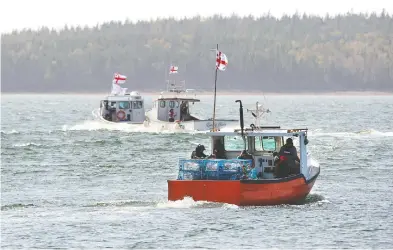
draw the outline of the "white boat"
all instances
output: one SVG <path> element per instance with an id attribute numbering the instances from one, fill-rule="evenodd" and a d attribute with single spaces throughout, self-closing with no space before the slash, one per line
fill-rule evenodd
<path id="1" fill-rule="evenodd" d="M 111 94 L 104 98 L 100 103 L 100 107 L 99 114 L 100 118 L 108 122 L 120 123 L 139 124 L 143 124 L 145 120 L 145 112 L 144 101 L 141 95 L 136 91 L 132 91 L 127 93 L 127 88 L 121 88 L 118 83 L 120 78 L 123 84 L 126 80 L 126 76 L 120 75 L 116 72 L 114 78 L 112 85 L 112 89 Z"/>
<path id="2" fill-rule="evenodd" d="M 201 101 L 196 98 L 196 94 L 193 90 L 185 88 L 185 80 L 177 83 L 173 80 L 167 80 L 167 87 L 166 91 L 163 91 L 157 99 L 153 100 L 152 108 L 146 112 L 146 116 L 147 122 L 146 126 L 153 125 L 157 126 L 158 125 L 166 129 L 176 128 L 179 129 L 199 131 L 205 131 L 213 129 L 213 119 L 203 119 L 195 115 L 190 113 L 190 106 Z M 221 129 L 228 126 L 235 126 L 238 124 L 238 120 L 228 119 L 216 119 L 214 121 L 214 125 L 216 129 Z"/>

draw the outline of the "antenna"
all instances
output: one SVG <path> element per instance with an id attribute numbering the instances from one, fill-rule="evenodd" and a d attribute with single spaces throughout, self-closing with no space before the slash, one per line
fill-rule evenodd
<path id="1" fill-rule="evenodd" d="M 254 124 L 258 129 L 260 126 L 260 120 L 264 114 L 269 113 L 271 113 L 272 112 L 268 109 L 264 109 L 262 105 L 257 102 L 256 103 L 256 109 L 252 110 L 253 109 L 247 109 L 247 112 L 251 112 L 252 115 L 255 119 L 255 124 Z"/>

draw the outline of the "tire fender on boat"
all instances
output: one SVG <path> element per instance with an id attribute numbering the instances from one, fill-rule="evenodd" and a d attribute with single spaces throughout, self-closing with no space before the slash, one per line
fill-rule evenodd
<path id="1" fill-rule="evenodd" d="M 120 120 L 124 120 L 126 115 L 124 111 L 123 110 L 119 110 L 116 114 L 117 118 Z"/>

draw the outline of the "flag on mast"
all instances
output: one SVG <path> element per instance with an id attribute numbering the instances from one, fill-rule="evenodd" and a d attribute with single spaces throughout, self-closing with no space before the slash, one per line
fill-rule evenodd
<path id="1" fill-rule="evenodd" d="M 228 64 L 228 60 L 226 55 L 220 51 L 216 50 L 216 68 L 221 71 L 225 71 L 226 68 Z"/>
<path id="2" fill-rule="evenodd" d="M 177 74 L 178 72 L 178 66 L 171 66 L 169 72 L 169 74 Z"/>
<path id="3" fill-rule="evenodd" d="M 126 92 L 128 88 L 124 88 L 120 87 L 120 84 L 124 84 L 126 81 L 127 77 L 124 75 L 118 74 L 120 73 L 115 73 L 113 79 L 112 83 L 112 87 L 111 94 L 116 95 L 124 95 Z"/>
<path id="4" fill-rule="evenodd" d="M 127 77 L 124 75 L 118 74 L 120 73 L 115 73 L 114 76 L 113 80 L 113 84 L 122 84 L 126 82 Z"/>

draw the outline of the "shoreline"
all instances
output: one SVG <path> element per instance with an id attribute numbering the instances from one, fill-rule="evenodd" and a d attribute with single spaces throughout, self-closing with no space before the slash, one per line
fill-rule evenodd
<path id="1" fill-rule="evenodd" d="M 364 91 L 347 91 L 325 92 L 301 92 L 297 93 L 291 92 L 286 93 L 284 92 L 246 92 L 240 91 L 236 92 L 232 91 L 217 91 L 217 96 L 232 96 L 234 95 L 251 96 L 306 96 L 314 95 L 319 96 L 393 96 L 393 92 Z M 95 96 L 97 95 L 106 96 L 110 93 L 106 92 L 93 92 L 89 93 L 75 92 L 46 92 L 42 93 L 34 92 L 2 92 L 1 95 L 84 95 Z M 197 91 L 193 93 L 190 91 L 189 95 L 206 96 L 213 96 L 213 92 L 209 92 L 203 91 L 199 92 Z M 137 91 L 142 95 L 149 95 L 156 96 L 160 95 L 161 91 Z"/>

